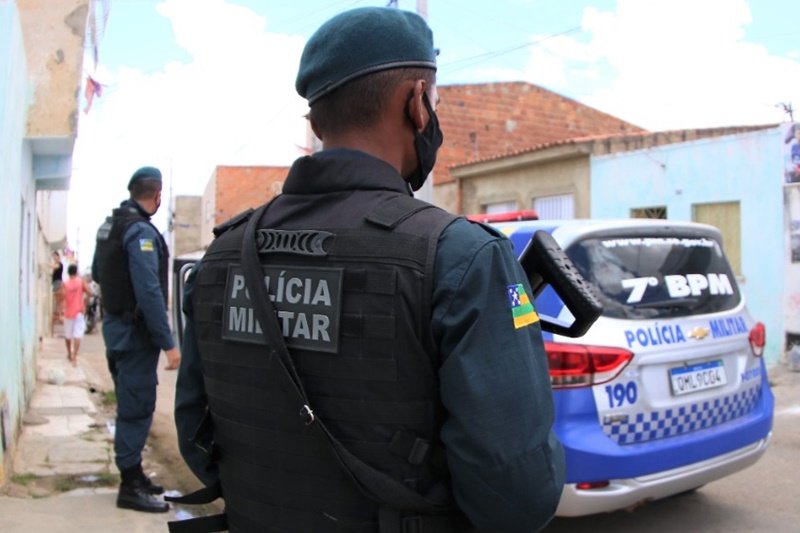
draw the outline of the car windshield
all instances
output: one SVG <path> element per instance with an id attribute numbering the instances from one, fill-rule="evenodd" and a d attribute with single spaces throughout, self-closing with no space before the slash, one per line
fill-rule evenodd
<path id="1" fill-rule="evenodd" d="M 707 237 L 615 236 L 585 239 L 570 246 L 566 252 L 582 276 L 596 287 L 604 305 L 603 315 L 612 318 L 637 319 L 672 318 L 723 311 L 733 308 L 739 303 L 740 297 L 735 277 L 718 242 Z"/>

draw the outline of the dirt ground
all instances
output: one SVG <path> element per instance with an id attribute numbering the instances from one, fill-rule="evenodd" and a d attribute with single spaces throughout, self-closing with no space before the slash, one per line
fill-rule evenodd
<path id="1" fill-rule="evenodd" d="M 159 382 L 156 409 L 150 434 L 143 458 L 143 466 L 147 474 L 168 490 L 176 490 L 186 494 L 202 487 L 200 483 L 186 466 L 179 452 L 173 412 L 177 371 L 165 371 L 166 358 L 162 352 L 159 364 Z M 80 356 L 80 362 L 86 375 L 89 386 L 100 392 L 92 397 L 102 396 L 104 391 L 113 391 L 113 385 L 105 357 L 105 346 L 102 339 L 102 335 L 98 327 L 94 332 L 85 336 Z M 114 420 L 113 406 L 104 414 Z"/>

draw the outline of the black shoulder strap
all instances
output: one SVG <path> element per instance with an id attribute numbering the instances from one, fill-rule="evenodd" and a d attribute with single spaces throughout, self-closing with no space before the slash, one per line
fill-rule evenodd
<path id="1" fill-rule="evenodd" d="M 256 229 L 266 207 L 262 206 L 249 220 L 244 233 L 242 247 L 242 264 L 246 285 L 255 303 L 255 311 L 265 337 L 271 356 L 277 356 L 283 367 L 286 378 L 291 384 L 299 406 L 298 415 L 304 417 L 306 425 L 313 426 L 322 433 L 332 448 L 338 460 L 365 496 L 399 511 L 421 513 L 435 513 L 451 508 L 452 503 L 446 491 L 442 490 L 439 494 L 421 495 L 393 478 L 358 459 L 332 435 L 322 421 L 314 413 L 286 346 L 276 314 L 263 281 L 263 276 L 256 246 Z"/>
<path id="2" fill-rule="evenodd" d="M 400 195 L 389 199 L 377 205 L 364 217 L 370 223 L 389 230 L 396 228 L 399 224 L 420 212 L 426 212 L 422 215 L 423 221 L 418 223 L 425 225 L 427 233 L 430 237 L 427 250 L 424 250 L 426 268 L 423 279 L 423 297 L 421 308 L 430 311 L 432 307 L 434 269 L 433 265 L 438 247 L 438 239 L 444 229 L 461 217 L 448 212 L 412 196 L 406 196 Z M 431 356 L 431 365 L 436 373 L 441 363 L 437 347 L 431 331 L 425 341 L 425 345 Z M 387 241 L 381 241 L 387 246 L 393 246 Z"/>
<path id="3" fill-rule="evenodd" d="M 170 533 L 208 533 L 228 530 L 227 516 L 225 512 L 217 515 L 206 516 L 168 522 L 168 529 Z M 176 497 L 172 496 L 164 496 L 165 501 L 190 505 L 209 504 L 222 496 L 221 485 L 219 481 L 213 485 L 208 486 L 190 494 L 183 496 Z"/>

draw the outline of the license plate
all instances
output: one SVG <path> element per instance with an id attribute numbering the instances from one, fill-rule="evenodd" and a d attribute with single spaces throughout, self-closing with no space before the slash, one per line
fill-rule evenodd
<path id="1" fill-rule="evenodd" d="M 723 386 L 727 383 L 727 378 L 722 360 L 715 360 L 709 362 L 687 366 L 670 369 L 670 376 L 673 395 L 682 395 Z"/>

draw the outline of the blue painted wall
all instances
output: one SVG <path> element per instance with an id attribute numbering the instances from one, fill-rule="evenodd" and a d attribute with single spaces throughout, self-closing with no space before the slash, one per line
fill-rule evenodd
<path id="1" fill-rule="evenodd" d="M 767 329 L 766 362 L 771 365 L 778 362 L 783 349 L 783 303 L 785 262 L 783 192 L 783 128 L 779 127 L 756 132 L 668 145 L 644 150 L 592 157 L 591 168 L 591 218 L 629 218 L 631 208 L 666 206 L 668 219 L 691 221 L 693 204 L 736 201 L 740 202 L 741 226 L 741 264 L 743 278 L 740 282 L 750 311 L 756 319 L 764 323 Z"/>
<path id="2" fill-rule="evenodd" d="M 0 0 L 0 182 L 4 190 L 0 198 L 0 239 L 5 253 L 0 265 L 0 283 L 3 287 L 3 297 L 0 303 L 0 338 L 2 342 L 0 349 L 0 408 L 4 409 L 3 415 L 6 432 L 7 445 L 11 445 L 19 427 L 19 422 L 27 400 L 25 392 L 35 371 L 33 348 L 33 333 L 30 327 L 23 327 L 23 323 L 29 324 L 33 315 L 30 307 L 23 308 L 20 291 L 21 222 L 31 213 L 34 201 L 30 176 L 30 155 L 23 140 L 25 135 L 27 100 L 27 70 L 20 21 L 14 1 Z M 0 466 L 6 458 L 0 445 Z M 28 337 L 23 342 L 23 329 Z"/>

